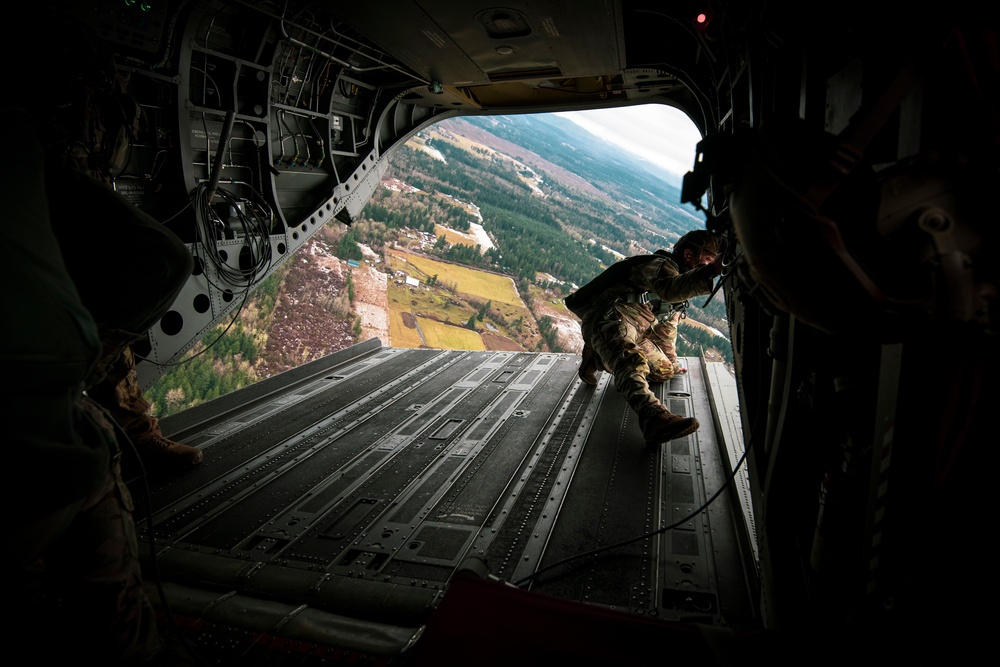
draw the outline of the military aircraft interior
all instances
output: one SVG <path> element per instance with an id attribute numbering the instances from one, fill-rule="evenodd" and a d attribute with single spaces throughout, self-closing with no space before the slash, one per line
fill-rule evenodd
<path id="1" fill-rule="evenodd" d="M 989 397 L 996 396 L 998 323 L 995 195 L 1000 159 L 1000 49 L 994 17 L 956 2 L 893 9 L 860 2 L 577 0 L 386 0 L 366 5 L 328 0 L 90 0 L 37 7 L 38 20 L 21 18 L 21 78 L 40 86 L 87 64 L 72 45 L 45 36 L 50 17 L 69 18 L 113 58 L 123 122 L 107 128 L 112 185 L 123 198 L 176 233 L 192 252 L 195 270 L 137 350 L 139 382 L 147 388 L 217 325 L 233 318 L 254 289 L 328 224 L 350 226 L 371 198 L 394 155 L 414 134 L 444 119 L 665 104 L 685 112 L 703 134 L 677 202 L 697 205 L 707 229 L 726 239 L 725 271 L 719 279 L 735 360 L 733 369 L 700 357 L 684 357 L 687 373 L 654 387 L 671 412 L 699 418 L 701 429 L 655 448 L 645 448 L 636 420 L 606 372 L 595 387 L 579 381 L 580 354 L 405 349 L 370 340 L 161 420 L 164 432 L 206 452 L 203 465 L 169 476 L 126 465 L 146 586 L 164 626 L 176 629 L 201 665 L 624 664 L 638 660 L 734 664 L 736 660 L 887 661 L 909 654 L 973 657 L 988 638 L 992 582 L 985 496 L 991 482 Z"/>

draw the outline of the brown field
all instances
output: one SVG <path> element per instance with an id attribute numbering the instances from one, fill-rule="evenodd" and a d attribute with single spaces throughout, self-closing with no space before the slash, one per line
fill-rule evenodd
<path id="1" fill-rule="evenodd" d="M 525 348 L 516 342 L 501 335 L 491 332 L 483 332 L 481 336 L 487 350 L 492 351 L 511 351 L 518 352 L 525 351 Z"/>
<path id="2" fill-rule="evenodd" d="M 443 235 L 449 244 L 456 245 L 464 245 L 474 247 L 478 244 L 474 237 L 440 225 L 435 225 L 435 235 L 439 237 Z"/>

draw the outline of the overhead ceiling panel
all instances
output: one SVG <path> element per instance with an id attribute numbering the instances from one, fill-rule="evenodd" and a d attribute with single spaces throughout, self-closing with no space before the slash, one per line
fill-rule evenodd
<path id="1" fill-rule="evenodd" d="M 500 6 L 479 2 L 456 3 L 445 0 L 428 0 L 421 2 L 385 2 L 378 13 L 370 12 L 363 5 L 346 6 L 340 12 L 345 20 L 408 66 L 433 81 L 449 86 L 472 86 L 519 79 L 598 76 L 620 72 L 625 62 L 618 3 L 604 0 L 584 2 L 512 2 Z M 567 39 L 563 35 L 592 35 L 589 41 Z M 392 16 L 392 21 L 383 20 L 387 14 Z"/>

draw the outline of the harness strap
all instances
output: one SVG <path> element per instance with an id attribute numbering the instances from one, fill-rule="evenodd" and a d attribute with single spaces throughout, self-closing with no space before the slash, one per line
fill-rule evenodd
<path id="1" fill-rule="evenodd" d="M 621 297 L 620 300 L 629 303 L 636 303 L 645 304 L 651 302 L 650 293 L 648 292 L 644 292 L 640 293 L 629 293 Z"/>
<path id="2" fill-rule="evenodd" d="M 615 307 L 616 304 L 625 303 L 636 303 L 644 305 L 648 305 L 651 303 L 656 303 L 648 291 L 641 293 L 631 293 L 618 298 L 614 301 L 610 303 L 599 319 L 599 321 L 617 320 L 620 319 L 620 314 Z M 657 317 L 655 308 L 649 307 L 649 313 L 652 317 L 647 316 L 640 312 L 636 313 L 651 324 L 656 321 Z"/>

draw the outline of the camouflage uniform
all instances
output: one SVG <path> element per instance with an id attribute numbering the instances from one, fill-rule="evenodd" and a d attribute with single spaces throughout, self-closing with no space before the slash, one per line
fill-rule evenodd
<path id="1" fill-rule="evenodd" d="M 667 254 L 656 254 L 623 260 L 631 264 L 616 279 L 588 302 L 572 309 L 581 317 L 584 341 L 597 353 L 605 370 L 613 374 L 615 386 L 638 416 L 640 427 L 644 428 L 650 419 L 668 411 L 649 389 L 648 380 L 663 381 L 672 377 L 678 368 L 673 343 L 676 333 L 676 320 L 671 320 L 657 325 L 657 317 L 649 305 L 640 300 L 648 293 L 666 303 L 680 303 L 692 297 L 710 292 L 717 273 L 712 265 L 700 266 L 682 273 L 677 259 Z"/>
<path id="2" fill-rule="evenodd" d="M 127 346 L 109 365 L 106 377 L 97 385 L 88 389 L 88 395 L 108 410 L 111 415 L 133 441 L 152 432 L 158 432 L 158 419 L 147 415 L 151 405 L 145 398 L 138 384 L 134 361 L 134 352 Z"/>
<path id="3" fill-rule="evenodd" d="M 137 664 L 149 658 L 160 646 L 152 607 L 143 588 L 129 492 L 122 479 L 118 443 L 114 428 L 103 412 L 84 392 L 88 379 L 102 373 L 99 328 L 70 275 L 52 227 L 52 190 L 46 186 L 44 151 L 32 132 L 16 132 L 10 137 L 19 160 L 0 166 L 0 185 L 8 216 L 0 227 L 3 284 L 19 286 L 0 293 L 0 304 L 11 320 L 0 329 L 0 369 L 6 378 L 18 378 L 0 388 L 0 406 L 7 431 L 11 469 L 20 487 L 13 498 L 7 554 L 13 586 L 9 590 L 16 610 L 13 635 L 27 650 L 44 652 L 43 658 L 58 665 L 98 660 L 100 664 Z M 30 127 L 30 116 L 24 110 L 2 107 L 0 114 L 8 127 Z M 81 207 L 90 201 L 81 190 Z"/>
<path id="4" fill-rule="evenodd" d="M 678 323 L 681 317 L 681 311 L 668 306 L 670 312 L 657 314 L 657 320 L 650 329 L 647 336 L 640 341 L 639 346 L 646 355 L 650 366 L 649 380 L 655 382 L 664 382 L 669 380 L 675 375 L 682 371 L 682 367 L 679 363 L 676 352 L 676 340 Z"/>
<path id="5" fill-rule="evenodd" d="M 100 407 L 85 397 L 81 404 L 92 438 L 101 438 L 111 454 L 110 465 L 100 485 L 85 498 L 69 525 L 46 549 L 43 556 L 44 569 L 59 587 L 63 617 L 59 621 L 68 640 L 72 637 L 73 653 L 84 649 L 89 657 L 103 660 L 103 664 L 138 665 L 150 660 L 161 648 L 154 609 L 144 589 L 137 539 L 133 517 L 134 503 L 121 474 L 121 455 L 113 426 Z M 41 628 L 42 633 L 48 634 L 52 628 Z"/>
<path id="6" fill-rule="evenodd" d="M 109 352 L 107 370 L 103 378 L 88 390 L 88 395 L 106 409 L 111 417 L 119 424 L 136 447 L 145 464 L 153 463 L 176 469 L 182 469 L 199 464 L 203 458 L 203 453 L 200 449 L 171 441 L 163 436 L 158 419 L 150 414 L 151 404 L 145 397 L 138 382 L 133 351 L 127 344 L 120 353 L 108 347 L 107 342 L 115 338 L 106 339 L 105 351 Z"/>
<path id="7" fill-rule="evenodd" d="M 97 323 L 103 347 L 97 373 L 87 379 L 88 392 L 126 432 L 148 463 L 182 468 L 198 464 L 203 456 L 201 450 L 165 439 L 136 378 L 134 354 L 130 346 L 140 342 L 171 305 L 194 268 L 193 258 L 184 243 L 167 227 L 117 195 L 112 188 L 113 176 L 125 166 L 131 144 L 146 124 L 143 110 L 129 95 L 112 56 L 95 48 L 88 30 L 59 24 L 53 58 L 66 68 L 65 81 L 46 84 L 57 92 L 39 91 L 54 98 L 40 98 L 37 122 L 41 126 L 38 134 L 48 140 L 49 181 L 57 184 L 60 196 L 49 201 L 53 231 L 63 253 L 63 260 L 84 304 Z"/>
<path id="8" fill-rule="evenodd" d="M 184 242 L 159 222 L 127 202 L 108 185 L 107 174 L 124 160 L 122 140 L 135 129 L 123 120 L 113 127 L 104 124 L 124 117 L 130 108 L 121 88 L 105 85 L 115 74 L 113 63 L 95 64 L 82 26 L 47 15 L 52 47 L 41 53 L 38 68 L 54 75 L 40 78 L 29 72 L 14 83 L 25 108 L 0 107 L 6 126 L 20 128 L 10 136 L 17 159 L 0 168 L 6 217 L 1 227 L 4 283 L 19 288 L 3 291 L 3 311 L 12 315 L 0 331 L 0 367 L 10 382 L 0 389 L 0 403 L 9 438 L 12 470 L 29 493 L 16 495 L 9 549 L 16 613 L 14 634 L 22 644 L 54 665 L 93 661 L 109 666 L 145 663 L 161 647 L 152 606 L 143 586 L 131 497 L 122 477 L 118 432 L 104 410 L 85 391 L 99 392 L 97 382 L 117 382 L 110 373 L 127 345 L 142 337 L 170 306 L 194 266 Z"/>

